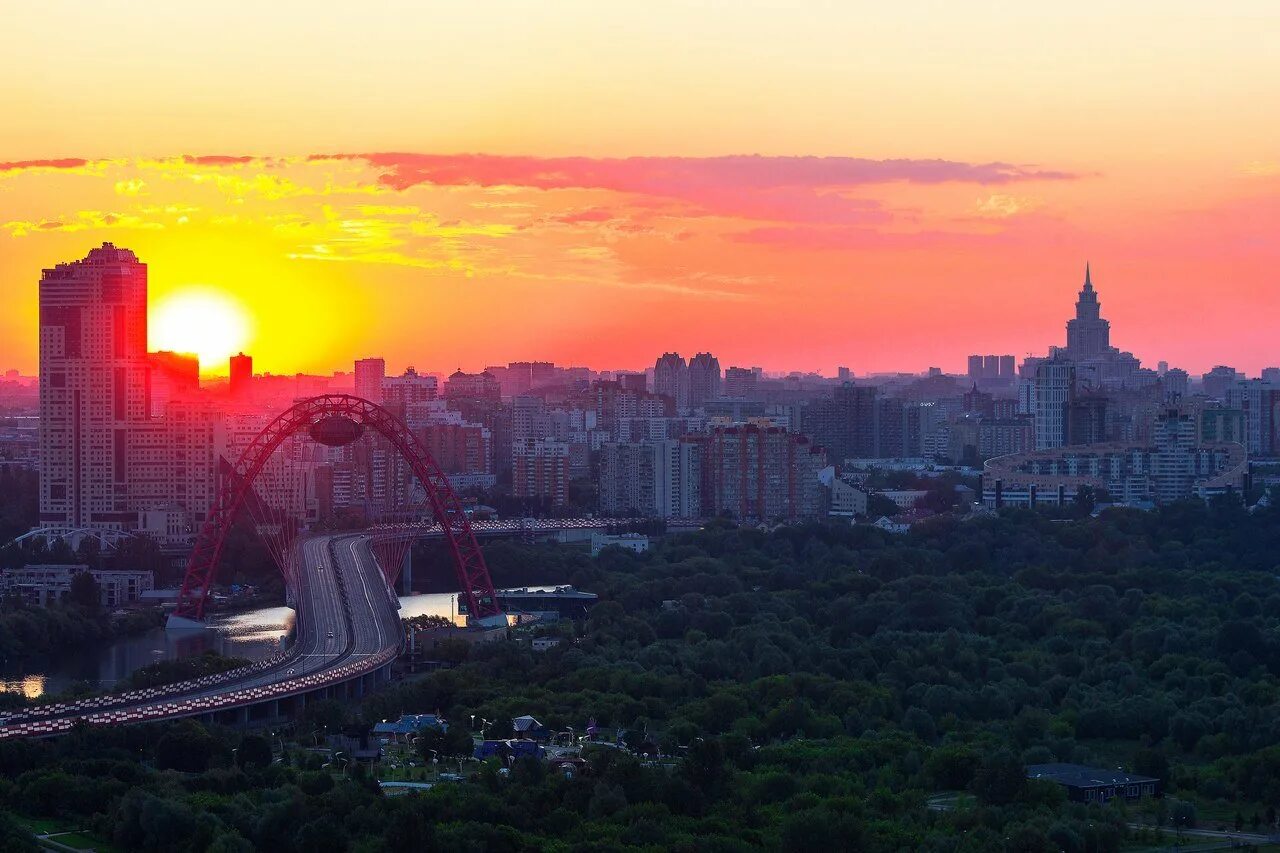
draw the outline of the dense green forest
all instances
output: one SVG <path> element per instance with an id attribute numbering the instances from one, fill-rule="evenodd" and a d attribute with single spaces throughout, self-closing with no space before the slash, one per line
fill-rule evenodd
<path id="1" fill-rule="evenodd" d="M 405 796 L 383 797 L 361 772 L 335 782 L 319 756 L 290 747 L 284 764 L 244 760 L 263 751 L 253 737 L 181 723 L 155 730 L 83 731 L 52 743 L 0 743 L 0 806 L 33 817 L 74 817 L 126 850 L 637 850 L 1114 851 L 1137 840 L 1128 825 L 1146 811 L 1169 823 L 1258 827 L 1274 822 L 1280 779 L 1280 513 L 1221 503 L 1171 505 L 1151 513 L 1111 509 L 1096 519 L 1056 520 L 1025 510 L 965 521 L 943 515 L 898 538 L 867 527 L 815 525 L 764 532 L 719 524 L 695 534 L 666 537 L 645 555 L 610 548 L 594 560 L 572 547 L 497 545 L 486 549 L 497 584 L 569 582 L 602 595 L 587 621 L 563 629 L 567 643 L 539 654 L 520 641 L 477 646 L 459 666 L 401 682 L 353 706 L 313 705 L 293 738 L 314 744 L 309 729 L 438 710 L 454 721 L 533 714 L 553 729 L 596 722 L 620 730 L 628 744 L 655 744 L 668 759 L 653 762 L 617 749 L 594 752 L 590 770 L 568 779 L 524 758 L 505 777 L 489 764 L 468 780 Z M 1025 781 L 1023 765 L 1055 760 L 1116 766 L 1165 778 L 1170 795 L 1160 802 L 1102 807 L 1068 804 L 1051 783 Z M 950 808 L 930 808 L 930 798 L 947 790 L 968 792 Z"/>

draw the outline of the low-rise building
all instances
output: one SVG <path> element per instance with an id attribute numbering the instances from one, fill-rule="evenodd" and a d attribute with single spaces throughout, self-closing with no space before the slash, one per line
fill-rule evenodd
<path id="1" fill-rule="evenodd" d="M 1110 443 L 1080 446 L 1066 446 L 995 458 L 986 463 L 983 475 L 982 501 L 990 507 L 1056 505 L 1073 502 L 1082 489 L 1091 489 L 1098 497 L 1104 491 L 1112 501 L 1125 504 L 1163 503 L 1191 497 L 1207 498 L 1221 494 L 1243 491 L 1248 470 L 1247 452 L 1241 444 L 1224 442 L 1200 443 L 1196 423 L 1192 416 L 1171 411 L 1156 422 L 1153 441 L 1140 443 Z"/>
<path id="2" fill-rule="evenodd" d="M 834 478 L 831 483 L 829 516 L 851 518 L 858 516 L 866 516 L 868 496 L 865 491 L 839 478 Z"/>
<path id="3" fill-rule="evenodd" d="M 1057 783 L 1066 789 L 1068 801 L 1101 804 L 1117 798 L 1133 801 L 1145 797 L 1152 797 L 1161 795 L 1161 780 L 1155 778 L 1130 774 L 1119 771 L 1065 763 L 1029 765 L 1026 769 L 1028 779 L 1041 779 Z"/>
<path id="4" fill-rule="evenodd" d="M 373 735 L 397 742 L 402 740 L 409 741 L 414 736 L 428 728 L 434 728 L 442 731 L 447 730 L 448 725 L 442 718 L 435 714 L 405 714 L 395 721 L 384 720 L 373 725 Z"/>
<path id="5" fill-rule="evenodd" d="M 649 537 L 641 534 L 631 533 L 613 535 L 597 533 L 593 533 L 591 539 L 591 556 L 596 557 L 604 548 L 612 546 L 619 547 L 638 553 L 645 553 L 649 548 L 650 542 Z"/>
<path id="6" fill-rule="evenodd" d="M 912 489 L 910 490 L 885 490 L 878 493 L 892 502 L 901 509 L 907 510 L 915 507 L 916 503 L 929 494 L 927 490 Z"/>
<path id="7" fill-rule="evenodd" d="M 6 596 L 17 594 L 26 603 L 41 606 L 64 600 L 69 596 L 73 579 L 80 573 L 88 572 L 98 585 L 102 606 L 115 607 L 137 601 L 147 592 L 153 589 L 153 574 L 149 571 L 111 570 L 94 570 L 85 565 L 28 565 L 21 568 L 0 572 L 0 593 Z"/>
<path id="8" fill-rule="evenodd" d="M 899 534 L 904 534 L 908 533 L 910 529 L 910 525 L 904 521 L 899 521 L 886 516 L 882 516 L 871 524 L 873 526 L 890 533 Z"/>

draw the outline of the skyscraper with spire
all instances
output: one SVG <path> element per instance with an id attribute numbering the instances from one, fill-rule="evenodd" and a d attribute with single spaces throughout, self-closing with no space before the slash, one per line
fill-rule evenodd
<path id="1" fill-rule="evenodd" d="M 1076 304 L 1076 316 L 1067 322 L 1067 353 L 1072 359 L 1081 360 L 1099 357 L 1110 352 L 1110 322 L 1100 317 L 1101 306 L 1091 280 L 1090 265 L 1086 263 L 1085 281 Z"/>
<path id="2" fill-rule="evenodd" d="M 1131 353 L 1122 351 L 1112 345 L 1110 339 L 1110 322 L 1101 316 L 1101 304 L 1093 285 L 1090 265 L 1086 263 L 1084 282 L 1077 301 L 1075 316 L 1066 323 L 1067 338 L 1065 346 L 1050 348 L 1050 358 L 1073 363 L 1076 367 L 1076 379 L 1084 385 L 1096 389 L 1107 387 L 1129 387 L 1155 382 L 1155 371 L 1142 371 L 1140 361 Z"/>

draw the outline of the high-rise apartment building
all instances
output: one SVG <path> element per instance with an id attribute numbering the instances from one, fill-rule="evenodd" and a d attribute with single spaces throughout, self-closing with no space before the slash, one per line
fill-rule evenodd
<path id="1" fill-rule="evenodd" d="M 1189 387 L 1189 375 L 1186 371 L 1179 368 L 1170 368 L 1165 371 L 1161 378 L 1163 385 L 1165 402 L 1175 403 L 1188 395 Z"/>
<path id="2" fill-rule="evenodd" d="M 460 474 L 477 475 L 494 473 L 493 444 L 490 430 L 479 424 L 459 423 L 429 423 L 419 431 L 419 436 L 425 447 L 446 474 Z"/>
<path id="3" fill-rule="evenodd" d="M 660 440 L 644 442 L 606 444 L 601 448 L 599 477 L 599 500 L 601 512 L 607 515 L 667 518 L 695 518 L 701 515 L 701 445 L 695 440 Z"/>
<path id="4" fill-rule="evenodd" d="M 1050 359 L 1037 364 L 1034 382 L 1034 418 L 1036 450 L 1044 450 L 1064 446 L 1068 441 L 1068 411 L 1075 397 L 1075 365 L 1069 361 L 1058 359 Z"/>
<path id="5" fill-rule="evenodd" d="M 241 352 L 229 358 L 229 393 L 234 398 L 243 398 L 249 395 L 253 379 L 253 362 L 252 357 Z"/>
<path id="6" fill-rule="evenodd" d="M 553 437 L 550 417 L 544 400 L 540 397 L 529 395 L 515 397 L 512 401 L 512 438 L 513 446 L 518 446 L 528 441 L 539 441 L 546 438 Z"/>
<path id="7" fill-rule="evenodd" d="M 998 355 L 994 354 L 982 355 L 975 354 L 968 357 L 968 378 L 973 382 L 980 380 L 1013 380 L 1015 376 L 1015 359 L 1013 355 Z"/>
<path id="8" fill-rule="evenodd" d="M 1151 459 L 1151 476 L 1155 500 L 1159 502 L 1171 502 L 1195 493 L 1195 484 L 1201 473 L 1198 466 L 1199 430 L 1194 416 L 1170 409 L 1155 420 L 1154 437 L 1155 452 Z"/>
<path id="9" fill-rule="evenodd" d="M 903 458 L 920 456 L 923 450 L 921 408 L 919 403 L 893 398 L 881 398 L 876 401 L 877 414 L 874 421 L 878 426 L 874 451 L 876 458 Z"/>
<path id="10" fill-rule="evenodd" d="M 645 373 L 631 373 L 621 372 L 615 375 L 615 380 L 622 389 L 640 394 L 644 394 L 648 393 L 648 378 Z"/>
<path id="11" fill-rule="evenodd" d="M 761 520 L 792 519 L 817 517 L 821 510 L 823 488 L 819 480 L 819 471 L 826 466 L 826 454 L 806 437 L 775 427 L 746 426 L 717 427 L 700 438 L 703 479 L 702 492 L 703 512 L 708 515 L 731 514 L 734 518 Z"/>
<path id="12" fill-rule="evenodd" d="M 131 432 L 148 422 L 151 414 L 147 350 L 147 267 L 130 251 L 105 243 L 83 259 L 44 270 L 39 287 L 40 484 L 39 517 L 41 524 L 80 527 L 128 528 L 137 523 L 137 512 L 129 503 L 129 449 Z"/>
<path id="13" fill-rule="evenodd" d="M 1072 445 L 1084 445 L 1101 443 L 1107 441 L 1109 436 L 1108 419 L 1109 397 L 1096 393 L 1077 394 L 1067 405 L 1065 444 Z"/>
<path id="14" fill-rule="evenodd" d="M 471 374 L 458 370 L 447 378 L 445 385 L 445 396 L 450 399 L 501 400 L 502 390 L 499 380 L 490 373 L 486 372 Z"/>
<path id="15" fill-rule="evenodd" d="M 719 362 L 712 353 L 697 353 L 689 362 L 687 369 L 688 375 L 688 408 L 700 408 L 710 400 L 718 398 L 721 394 L 721 371 Z"/>
<path id="16" fill-rule="evenodd" d="M 995 355 L 984 355 L 983 372 L 984 377 L 989 378 L 998 378 L 999 374 L 999 356 Z"/>
<path id="17" fill-rule="evenodd" d="M 1260 379 L 1238 381 L 1227 388 L 1225 396 L 1227 406 L 1242 412 L 1244 417 L 1245 437 L 1244 444 L 1251 456 L 1271 456 L 1280 455 L 1280 385 Z"/>
<path id="18" fill-rule="evenodd" d="M 1232 442 L 1247 446 L 1246 418 L 1242 410 L 1213 405 L 1200 411 L 1199 438 L 1201 443 L 1227 443 Z"/>
<path id="19" fill-rule="evenodd" d="M 803 432 L 825 448 L 831 459 L 838 465 L 851 458 L 876 458 L 881 456 L 879 391 L 877 386 L 858 386 L 847 383 L 834 389 L 832 397 L 815 400 L 803 412 Z"/>
<path id="20" fill-rule="evenodd" d="M 737 399 L 752 399 L 756 397 L 758 389 L 758 374 L 750 368 L 738 367 L 730 367 L 725 371 L 723 385 L 725 397 Z"/>
<path id="21" fill-rule="evenodd" d="M 568 494 L 570 451 L 568 443 L 551 440 L 528 440 L 513 444 L 512 461 L 512 495 L 517 498 L 545 500 L 553 505 L 562 505 L 567 502 Z"/>
<path id="22" fill-rule="evenodd" d="M 407 407 L 436 400 L 438 393 L 438 382 L 435 376 L 418 374 L 413 367 L 408 367 L 402 376 L 386 377 L 381 382 L 383 403 L 397 404 Z"/>
<path id="23" fill-rule="evenodd" d="M 383 382 L 385 378 L 385 360 L 381 358 L 366 358 L 357 360 L 354 364 L 354 391 L 356 396 L 374 403 L 379 404 L 383 401 Z"/>
<path id="24" fill-rule="evenodd" d="M 968 355 L 968 364 L 967 373 L 970 380 L 975 381 L 984 378 L 984 356 L 977 354 Z"/>
<path id="25" fill-rule="evenodd" d="M 196 355 L 166 351 L 148 353 L 149 373 L 150 417 L 162 417 L 170 401 L 189 399 L 199 393 L 199 362 Z"/>
<path id="26" fill-rule="evenodd" d="M 1218 400 L 1225 401 L 1228 389 L 1237 382 L 1244 379 L 1244 375 L 1232 367 L 1219 365 L 1202 375 L 1203 393 L 1208 397 Z"/>
<path id="27" fill-rule="evenodd" d="M 216 500 L 218 463 L 227 451 L 223 409 L 208 399 L 187 398 L 170 400 L 163 416 L 135 426 L 130 432 L 129 451 L 128 505 L 139 527 L 159 541 L 173 544 L 194 534 L 196 525 L 207 517 Z M 148 520 L 157 518 L 163 521 L 152 525 Z"/>
<path id="28" fill-rule="evenodd" d="M 663 354 L 655 364 L 653 377 L 654 393 L 670 398 L 680 410 L 688 409 L 689 403 L 689 378 L 688 367 L 685 361 L 678 353 L 670 352 Z"/>

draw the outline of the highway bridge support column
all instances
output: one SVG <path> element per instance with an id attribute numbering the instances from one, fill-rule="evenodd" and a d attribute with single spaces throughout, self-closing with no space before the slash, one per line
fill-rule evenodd
<path id="1" fill-rule="evenodd" d="M 401 595 L 408 595 L 412 593 L 412 541 L 406 549 L 402 561 L 400 577 L 401 583 Z"/>

